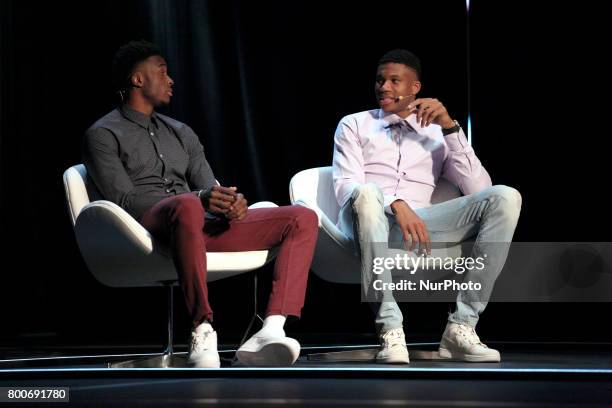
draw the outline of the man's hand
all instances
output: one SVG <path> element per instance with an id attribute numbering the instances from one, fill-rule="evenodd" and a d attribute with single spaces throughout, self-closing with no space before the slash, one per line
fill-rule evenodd
<path id="1" fill-rule="evenodd" d="M 230 187 L 214 186 L 203 193 L 200 197 L 205 209 L 210 212 L 227 215 L 230 211 L 233 204 L 236 202 L 237 198 L 236 187 Z"/>
<path id="2" fill-rule="evenodd" d="M 443 128 L 450 128 L 456 125 L 441 102 L 434 98 L 420 98 L 415 100 L 408 105 L 408 109 L 413 110 L 416 114 L 417 121 L 422 128 L 432 123 L 439 125 Z"/>
<path id="3" fill-rule="evenodd" d="M 419 254 L 431 254 L 430 240 L 426 226 L 422 219 L 409 207 L 407 203 L 402 200 L 397 200 L 390 204 L 395 216 L 397 222 L 401 229 L 403 236 L 406 249 L 413 252 L 418 243 L 419 248 Z M 408 249 L 408 243 L 410 243 L 410 247 Z"/>
<path id="4" fill-rule="evenodd" d="M 248 208 L 248 202 L 241 193 L 237 193 L 236 200 L 232 205 L 229 210 L 226 214 L 226 217 L 231 220 L 242 220 L 246 216 Z"/>

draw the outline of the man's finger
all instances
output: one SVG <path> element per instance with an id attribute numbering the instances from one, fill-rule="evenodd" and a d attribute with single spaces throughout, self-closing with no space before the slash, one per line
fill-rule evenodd
<path id="1" fill-rule="evenodd" d="M 209 201 L 209 205 L 211 206 L 215 206 L 219 208 L 228 209 L 231 205 L 231 204 L 224 200 L 223 200 L 216 198 L 211 198 Z"/>
<path id="2" fill-rule="evenodd" d="M 237 198 L 237 201 L 232 205 L 231 206 L 228 215 L 231 214 L 233 217 L 238 218 L 241 214 L 245 213 L 248 208 L 246 200 L 244 198 L 243 199 L 241 194 L 239 194 Z"/>
<path id="3" fill-rule="evenodd" d="M 240 220 L 244 218 L 246 216 L 247 212 L 247 208 L 244 208 L 239 214 L 238 219 Z"/>
<path id="4" fill-rule="evenodd" d="M 428 114 L 428 110 L 431 108 L 429 104 L 425 103 L 424 103 L 420 105 L 419 110 L 417 114 L 417 121 L 421 125 L 419 126 L 424 127 L 425 123 L 424 117 Z"/>
<path id="5" fill-rule="evenodd" d="M 436 111 L 438 103 L 434 101 L 427 105 L 424 112 L 422 120 L 422 125 L 420 126 L 424 127 L 428 126 L 429 122 L 431 122 L 430 118 L 431 118 L 433 113 Z"/>
<path id="6" fill-rule="evenodd" d="M 422 115 L 424 114 L 424 105 L 419 105 L 418 109 L 416 113 L 417 124 L 421 122 Z"/>
<path id="7" fill-rule="evenodd" d="M 215 198 L 211 198 L 209 201 L 209 205 L 224 209 L 224 210 L 228 210 L 231 206 L 231 204 L 224 200 L 219 199 Z"/>
<path id="8" fill-rule="evenodd" d="M 228 214 L 226 214 L 227 217 L 233 220 L 241 220 L 245 217 L 247 212 L 246 209 L 235 209 L 232 211 L 228 212 Z"/>
<path id="9" fill-rule="evenodd" d="M 445 111 L 444 107 L 442 105 L 441 107 L 431 112 L 429 116 L 426 124 L 427 126 L 432 123 L 435 122 L 436 118 L 443 114 Z"/>
<path id="10" fill-rule="evenodd" d="M 231 205 L 231 209 L 237 212 L 242 210 L 245 206 L 245 204 L 243 200 L 238 200 Z"/>
<path id="11" fill-rule="evenodd" d="M 212 189 L 213 193 L 215 191 L 235 197 L 237 195 L 236 190 L 237 190 L 236 187 L 229 187 L 217 186 L 213 186 Z"/>
<path id="12" fill-rule="evenodd" d="M 423 101 L 422 99 L 416 99 L 408 105 L 407 108 L 415 113 L 416 113 L 417 118 L 417 122 L 418 122 L 420 113 L 421 111 L 421 105 Z"/>
<path id="13" fill-rule="evenodd" d="M 228 210 L 212 205 L 209 207 L 209 211 L 215 213 L 217 213 L 226 214 Z"/>
<path id="14" fill-rule="evenodd" d="M 438 111 L 439 110 L 431 108 L 433 109 L 428 110 L 426 114 L 424 119 L 425 121 L 425 126 L 429 126 L 429 124 L 433 121 L 437 114 L 438 115 L 439 115 Z"/>
<path id="15" fill-rule="evenodd" d="M 423 117 L 423 121 L 424 127 L 428 126 L 430 119 L 430 118 L 432 115 L 433 111 L 432 109 L 428 109 L 424 114 Z"/>
<path id="16" fill-rule="evenodd" d="M 409 246 L 412 241 L 409 230 L 406 228 L 407 229 L 402 229 L 403 239 L 404 244 L 404 248 L 408 251 L 409 251 Z"/>
<path id="17" fill-rule="evenodd" d="M 408 109 L 412 109 L 420 105 L 423 101 L 423 99 L 419 98 L 413 101 L 408 105 Z"/>
<path id="18" fill-rule="evenodd" d="M 419 236 L 420 242 L 419 252 L 423 254 L 428 254 L 430 253 L 429 246 L 429 239 L 427 231 L 425 227 L 426 226 L 421 225 L 418 229 Z"/>
<path id="19" fill-rule="evenodd" d="M 237 197 L 230 195 L 217 191 L 212 191 L 211 194 L 211 198 L 213 198 L 221 200 L 228 202 L 233 202 L 237 199 L 235 198 Z"/>
<path id="20" fill-rule="evenodd" d="M 409 250 L 412 251 L 416 248 L 420 241 L 418 235 L 418 234 L 414 226 L 408 226 L 412 240 L 412 242 Z"/>
<path id="21" fill-rule="evenodd" d="M 236 190 L 236 187 L 232 186 L 233 187 L 227 187 L 219 185 L 216 185 L 211 188 L 214 190 L 225 192 L 229 194 L 235 194 Z"/>
<path id="22" fill-rule="evenodd" d="M 418 245 L 415 245 L 415 254 L 419 255 L 421 253 L 422 239 L 421 235 L 420 234 L 420 230 L 418 226 L 416 226 L 415 229 L 415 233 L 418 238 Z"/>
<path id="23" fill-rule="evenodd" d="M 231 200 L 235 200 L 236 199 L 236 195 L 234 194 L 229 193 L 226 191 L 213 190 L 211 193 L 211 195 L 215 195 L 219 197 L 230 197 Z"/>
<path id="24" fill-rule="evenodd" d="M 423 227 L 423 232 L 425 241 L 425 245 L 427 252 L 428 255 L 431 255 L 431 244 L 430 237 L 427 230 L 426 226 Z"/>

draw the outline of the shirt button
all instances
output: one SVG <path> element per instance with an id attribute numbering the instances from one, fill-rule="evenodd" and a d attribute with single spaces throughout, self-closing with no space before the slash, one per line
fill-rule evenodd
<path id="1" fill-rule="evenodd" d="M 162 158 L 163 158 L 163 154 L 159 154 L 159 157 Z"/>
<path id="2" fill-rule="evenodd" d="M 154 133 L 152 132 L 149 133 L 151 134 L 149 135 L 154 136 Z"/>
<path id="3" fill-rule="evenodd" d="M 166 182 L 167 184 L 168 180 L 167 178 L 163 178 L 164 182 Z"/>
<path id="4" fill-rule="evenodd" d="M 166 193 L 170 193 L 170 190 L 168 189 L 165 190 Z"/>

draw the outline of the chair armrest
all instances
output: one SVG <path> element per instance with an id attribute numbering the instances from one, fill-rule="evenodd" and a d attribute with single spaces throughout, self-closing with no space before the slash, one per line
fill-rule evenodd
<path id="1" fill-rule="evenodd" d="M 128 251 L 136 251 L 146 254 L 153 252 L 154 248 L 152 236 L 145 228 L 123 209 L 116 204 L 106 200 L 99 200 L 87 204 L 80 212 L 75 223 L 75 232 L 80 248 L 84 245 L 88 247 L 94 246 L 98 250 L 115 254 Z"/>
<path id="2" fill-rule="evenodd" d="M 257 202 L 253 204 L 248 207 L 249 209 L 266 208 L 271 208 L 278 207 L 278 205 L 272 202 L 268 201 L 260 201 L 262 202 Z"/>
<path id="3" fill-rule="evenodd" d="M 97 247 L 104 246 L 104 249 L 111 250 L 115 253 L 120 250 L 119 245 L 125 245 L 144 254 L 148 254 L 154 251 L 154 241 L 149 232 L 129 214 L 115 203 L 105 200 L 98 200 L 86 205 L 79 214 L 75 223 L 75 231 L 79 245 L 86 244 L 96 245 Z M 249 206 L 250 209 L 259 208 L 269 208 L 278 207 L 274 202 L 264 201 Z M 155 249 L 167 252 L 161 248 L 157 247 Z M 100 239 L 101 234 L 104 238 Z"/>
<path id="4" fill-rule="evenodd" d="M 316 204 L 309 203 L 301 199 L 299 199 L 294 202 L 295 205 L 301 205 L 313 210 L 317 214 L 319 221 L 319 228 L 324 232 L 335 242 L 342 247 L 352 252 L 354 251 L 352 242 L 329 218 Z"/>

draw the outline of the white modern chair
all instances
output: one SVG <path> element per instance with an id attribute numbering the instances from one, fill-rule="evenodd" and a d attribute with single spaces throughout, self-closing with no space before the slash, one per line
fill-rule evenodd
<path id="1" fill-rule="evenodd" d="M 161 246 L 141 224 L 115 203 L 104 200 L 87 174 L 85 165 L 79 164 L 69 168 L 64 172 L 63 179 L 69 213 L 80 251 L 90 271 L 99 282 L 109 287 L 132 287 L 163 286 L 167 288 L 168 298 L 168 338 L 164 352 L 151 358 L 124 362 L 113 366 L 126 367 L 166 367 L 174 365 L 182 365 L 184 359 L 174 358 L 173 345 L 173 285 L 177 285 L 178 277 L 168 249 Z M 211 282 L 258 269 L 274 258 L 276 254 L 275 250 L 261 250 L 240 252 L 207 252 L 207 281 Z M 273 202 L 259 202 L 248 207 L 250 208 L 278 207 Z M 242 340 L 246 337 L 257 315 L 257 305 L 255 296 L 253 317 Z M 257 277 L 254 273 L 255 293 L 256 294 Z"/>
<path id="2" fill-rule="evenodd" d="M 292 177 L 289 188 L 291 203 L 305 206 L 315 211 L 319 218 L 319 234 L 316 249 L 311 268 L 316 275 L 327 281 L 337 283 L 360 283 L 360 261 L 349 238 L 336 226 L 340 209 L 334 193 L 332 174 L 332 168 L 328 166 L 303 170 Z M 460 190 L 451 183 L 441 177 L 433 193 L 432 203 L 440 203 L 461 196 Z M 442 248 L 447 256 L 460 256 L 461 246 L 457 245 L 446 248 Z"/>
<path id="3" fill-rule="evenodd" d="M 334 283 L 351 284 L 357 284 L 361 283 L 360 261 L 353 244 L 345 234 L 336 226 L 340 210 L 334 191 L 331 166 L 308 169 L 301 171 L 292 177 L 289 188 L 291 203 L 305 206 L 315 211 L 319 219 L 319 235 L 311 268 L 314 274 L 326 281 Z M 376 350 L 357 350 L 345 352 L 325 353 L 309 355 L 309 359 L 316 360 L 338 361 L 345 360 L 365 360 L 372 359 L 375 355 Z M 440 203 L 461 196 L 460 190 L 447 180 L 441 178 L 434 191 L 432 203 Z M 432 254 L 439 256 L 447 256 L 455 258 L 461 255 L 461 244 L 448 247 L 433 249 Z"/>

